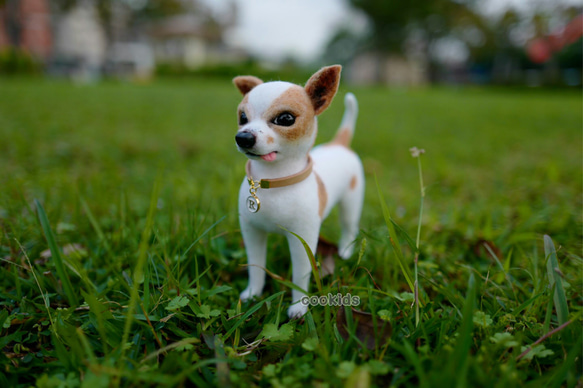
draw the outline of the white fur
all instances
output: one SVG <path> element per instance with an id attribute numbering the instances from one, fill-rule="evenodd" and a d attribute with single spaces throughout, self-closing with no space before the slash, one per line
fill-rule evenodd
<path id="1" fill-rule="evenodd" d="M 260 116 L 271 106 L 272 102 L 276 99 L 293 85 L 292 83 L 279 81 L 272 82 L 261 84 L 254 88 L 249 95 L 249 103 L 253 110 L 253 114 Z"/>
<path id="2" fill-rule="evenodd" d="M 296 233 L 304 239 L 315 254 L 322 220 L 328 215 L 335 204 L 339 203 L 342 234 L 339 244 L 339 255 L 346 260 L 353 252 L 352 244 L 357 235 L 364 193 L 364 175 L 361 161 L 355 153 L 344 146 L 329 144 L 314 148 L 310 153 L 314 163 L 313 171 L 307 179 L 290 186 L 268 189 L 257 189 L 257 195 L 262 203 L 258 213 L 250 213 L 245 205 L 249 194 L 249 185 L 246 177 L 242 182 L 239 195 L 239 214 L 241 229 L 248 257 L 249 285 L 240 295 L 243 301 L 261 294 L 265 283 L 267 233 L 276 233 L 285 235 L 288 241 L 292 262 L 292 280 L 295 285 L 308 293 L 311 268 L 308 256 L 300 241 L 286 230 Z M 277 161 L 266 162 L 256 157 L 251 157 L 251 173 L 254 179 L 269 179 L 288 176 L 303 170 L 307 164 L 307 154 L 314 141 L 317 131 L 317 119 L 313 121 L 314 129 L 310 136 L 291 143 L 281 138 L 268 125 L 262 115 L 278 97 L 292 85 L 284 82 L 272 82 L 259 85 L 250 91 L 246 111 L 249 122 L 239 129 L 254 133 L 257 137 L 257 142 L 253 149 L 254 153 L 261 155 L 278 150 Z M 357 113 L 356 99 L 349 93 L 345 99 L 346 109 L 341 128 L 348 128 L 353 131 Z M 308 309 L 299 302 L 304 293 L 292 289 L 292 304 L 288 310 L 289 318 L 302 317 Z M 321 218 L 319 214 L 319 200 L 316 173 L 325 185 L 327 201 Z M 349 187 L 354 176 L 356 180 L 355 188 Z M 275 139 L 273 143 L 267 144 L 268 135 Z"/>

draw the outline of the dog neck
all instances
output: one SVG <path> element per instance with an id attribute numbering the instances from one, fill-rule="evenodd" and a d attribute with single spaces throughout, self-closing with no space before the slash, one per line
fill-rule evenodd
<path id="1" fill-rule="evenodd" d="M 299 158 L 291 160 L 269 162 L 265 162 L 256 160 L 250 160 L 250 169 L 253 179 L 257 180 L 260 179 L 274 179 L 294 175 L 305 169 L 308 164 L 308 155 L 306 154 L 303 158 Z"/>

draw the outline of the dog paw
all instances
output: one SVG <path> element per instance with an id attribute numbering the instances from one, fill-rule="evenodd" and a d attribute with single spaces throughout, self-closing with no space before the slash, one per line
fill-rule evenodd
<path id="1" fill-rule="evenodd" d="M 308 310 L 308 306 L 303 305 L 300 301 L 296 303 L 291 305 L 288 309 L 288 317 L 291 319 L 298 319 L 302 317 L 307 311 Z"/>
<path id="2" fill-rule="evenodd" d="M 255 297 L 260 295 L 261 294 L 257 292 L 253 292 L 251 288 L 249 287 L 248 287 L 243 291 L 241 292 L 240 297 L 241 301 L 245 302 Z"/>
<path id="3" fill-rule="evenodd" d="M 339 249 L 339 255 L 342 259 L 346 260 L 350 258 L 352 256 L 354 249 L 354 248 L 353 244 L 349 244 Z"/>
<path id="4" fill-rule="evenodd" d="M 321 264 L 319 273 L 321 278 L 322 278 L 328 275 L 332 275 L 334 274 L 335 266 L 334 257 L 331 255 L 325 257 L 323 261 L 319 262 Z"/>

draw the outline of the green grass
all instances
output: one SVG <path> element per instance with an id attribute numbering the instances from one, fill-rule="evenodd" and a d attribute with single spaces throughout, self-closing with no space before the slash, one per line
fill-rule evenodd
<path id="1" fill-rule="evenodd" d="M 581 94 L 561 91 L 485 89 L 388 90 L 379 88 L 350 88 L 360 101 L 360 114 L 353 146 L 363 159 L 367 180 L 365 204 L 355 257 L 347 261 L 337 260 L 334 276 L 322 278 L 322 293 L 359 295 L 363 313 L 348 311 L 339 315 L 337 307 L 313 307 L 302 322 L 287 320 L 291 273 L 285 238 L 271 237 L 267 269 L 271 272 L 262 298 L 240 305 L 237 294 L 247 285 L 246 260 L 237 219 L 237 192 L 244 175 L 244 157 L 234 149 L 235 109 L 241 97 L 228 80 L 164 80 L 145 85 L 115 83 L 81 86 L 45 80 L 0 79 L 0 354 L 0 386 L 123 386 L 308 385 L 463 387 L 486 386 L 508 387 L 575 386 L 581 378 L 582 234 L 582 140 Z M 425 194 L 420 232 L 418 274 L 420 296 L 418 325 L 411 286 L 420 208 L 419 169 L 408 148 L 415 146 L 427 150 L 422 157 Z M 343 113 L 341 98 L 320 119 L 319 143 L 332 137 Z M 339 238 L 338 216 L 334 212 L 321 231 L 328 240 Z M 310 291 L 319 294 L 314 281 Z"/>

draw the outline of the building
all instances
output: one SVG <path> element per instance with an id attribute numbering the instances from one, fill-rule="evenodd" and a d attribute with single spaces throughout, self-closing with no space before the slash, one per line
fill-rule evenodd
<path id="1" fill-rule="evenodd" d="M 203 13 L 187 13 L 168 17 L 157 23 L 151 25 L 148 31 L 149 40 L 153 48 L 157 63 L 162 63 L 179 65 L 191 70 L 210 65 L 241 62 L 249 57 L 244 50 L 234 48 L 225 44 L 223 38 L 223 33 L 226 27 L 218 23 L 207 15 Z"/>
<path id="2" fill-rule="evenodd" d="M 0 51 L 4 51 L 11 47 L 19 48 L 29 54 L 38 61 L 44 62 L 47 61 L 52 53 L 53 45 L 53 38 L 51 28 L 51 15 L 48 0 L 6 0 L 3 7 L 0 8 Z"/>
<path id="3" fill-rule="evenodd" d="M 70 10 L 55 15 L 55 38 L 54 51 L 52 59 L 51 73 L 61 75 L 70 75 L 82 77 L 97 77 L 101 72 L 107 56 L 108 43 L 105 31 L 99 20 L 93 0 L 80 0 Z"/>

